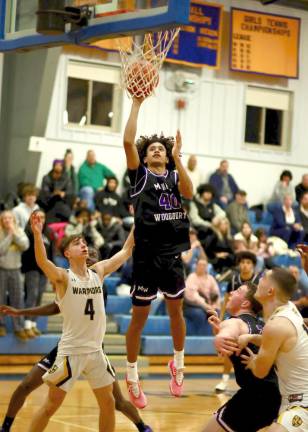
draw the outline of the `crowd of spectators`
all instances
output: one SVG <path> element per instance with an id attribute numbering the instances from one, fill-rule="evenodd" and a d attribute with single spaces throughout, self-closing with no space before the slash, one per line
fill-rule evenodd
<path id="1" fill-rule="evenodd" d="M 229 163 L 224 159 L 206 183 L 195 155 L 190 155 L 186 165 L 192 179 L 195 193 L 194 198 L 185 204 L 191 223 L 190 235 L 191 249 L 182 254 L 187 279 L 184 303 L 184 313 L 192 334 L 204 334 L 208 312 L 215 310 L 223 315 L 228 294 L 224 297 L 221 290 L 222 283 L 228 283 L 227 294 L 244 281 L 250 280 L 257 281 L 260 273 L 265 267 L 272 268 L 274 255 L 294 253 L 295 244 L 308 240 L 308 174 L 303 175 L 301 183 L 293 187 L 291 171 L 283 171 L 266 206 L 262 204 L 254 207 L 256 214 L 266 209 L 271 215 L 272 221 L 269 231 L 260 227 L 254 232 L 250 217 L 247 192 L 241 189 L 229 171 Z M 77 171 L 74 165 L 73 152 L 67 149 L 63 159 L 54 159 L 51 170 L 43 177 L 40 189 L 31 184 L 18 185 L 18 201 L 13 208 L 5 208 L 0 215 L 0 303 L 8 303 L 14 307 L 33 307 L 39 305 L 48 282 L 35 263 L 33 239 L 29 219 L 32 211 L 39 211 L 44 221 L 43 237 L 48 257 L 59 265 L 67 265 L 59 247 L 62 237 L 77 234 L 85 237 L 89 245 L 98 250 L 104 260 L 120 250 L 133 223 L 132 207 L 129 201 L 129 180 L 126 172 L 123 178 L 121 191 L 119 191 L 119 179 L 111 169 L 97 161 L 94 150 L 88 150 L 85 160 Z M 13 320 L 15 336 L 23 340 L 39 335 L 35 320 L 29 317 L 24 320 L 19 317 Z M 307 282 L 302 278 L 301 270 L 293 266 L 289 269 L 299 280 L 299 290 L 294 301 L 303 314 L 307 314 L 308 302 Z M 128 294 L 132 265 L 131 260 L 122 268 L 119 294 Z M 6 333 L 3 317 L 0 316 L 0 337 Z"/>

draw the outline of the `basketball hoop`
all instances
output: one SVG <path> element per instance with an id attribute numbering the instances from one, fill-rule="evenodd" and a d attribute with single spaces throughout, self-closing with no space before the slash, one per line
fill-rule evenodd
<path id="1" fill-rule="evenodd" d="M 175 28 L 167 30 L 161 31 L 154 33 L 145 33 L 142 43 L 138 43 L 132 38 L 131 48 L 127 51 L 127 46 L 122 45 L 119 39 L 119 50 L 121 58 L 122 67 L 121 82 L 122 88 L 125 89 L 129 97 L 145 98 L 153 94 L 159 82 L 159 72 L 170 48 L 174 40 L 178 34 L 181 28 Z"/>

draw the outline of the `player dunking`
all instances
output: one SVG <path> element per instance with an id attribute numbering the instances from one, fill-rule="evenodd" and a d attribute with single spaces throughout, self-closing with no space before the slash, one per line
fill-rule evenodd
<path id="1" fill-rule="evenodd" d="M 174 359 L 169 362 L 169 367 L 171 375 L 170 388 L 171 395 L 181 396 L 183 388 L 185 325 L 182 309 L 183 293 L 185 287 L 181 252 L 190 248 L 189 239 L 189 222 L 186 214 L 181 205 L 181 195 L 190 200 L 193 195 L 193 187 L 190 179 L 181 161 L 181 136 L 179 130 L 175 140 L 161 136 L 141 137 L 135 145 L 138 115 L 143 100 L 134 98 L 130 114 L 124 134 L 124 146 L 131 185 L 130 195 L 133 203 L 135 216 L 135 247 L 133 255 L 133 281 L 131 293 L 133 306 L 132 311 L 132 318 L 126 335 L 127 357 L 127 382 L 130 399 L 138 408 L 144 408 L 147 404 L 147 400 L 141 388 L 138 377 L 137 364 L 137 359 L 140 347 L 140 337 L 150 310 L 151 301 L 157 297 L 158 289 L 164 294 L 171 324 L 171 331 L 174 347 Z"/>
<path id="2" fill-rule="evenodd" d="M 63 247 L 64 254 L 69 261 L 70 267 L 68 271 L 57 267 L 47 258 L 42 236 L 42 225 L 39 215 L 34 213 L 31 218 L 31 225 L 34 236 L 36 262 L 54 286 L 58 301 L 58 305 L 63 316 L 63 332 L 58 345 L 57 357 L 54 364 L 43 376 L 43 380 L 50 386 L 47 400 L 35 415 L 30 426 L 29 432 L 39 432 L 45 429 L 50 418 L 60 406 L 64 399 L 67 391 L 71 389 L 75 381 L 83 374 L 89 382 L 99 405 L 99 431 L 113 432 L 115 427 L 115 414 L 114 399 L 112 393 L 112 385 L 114 381 L 114 373 L 102 350 L 102 345 L 106 327 L 106 319 L 102 283 L 105 275 L 118 269 L 131 254 L 133 243 L 133 236 L 131 232 L 122 250 L 108 260 L 103 261 L 94 265 L 93 270 L 87 269 L 88 248 L 83 238 L 79 236 L 69 237 Z"/>
<path id="3" fill-rule="evenodd" d="M 256 338 L 252 336 L 248 337 L 248 342 L 252 337 L 253 343 L 261 345 L 257 355 L 247 348 L 249 355 L 242 355 L 243 361 L 256 377 L 263 378 L 274 364 L 277 371 L 280 392 L 282 396 L 282 401 L 278 419 L 269 427 L 268 432 L 308 432 L 308 329 L 305 325 L 302 317 L 296 307 L 290 300 L 296 290 L 297 282 L 287 269 L 277 268 L 267 272 L 265 276 L 260 280 L 255 297 L 262 305 L 266 323 L 262 335 Z"/>

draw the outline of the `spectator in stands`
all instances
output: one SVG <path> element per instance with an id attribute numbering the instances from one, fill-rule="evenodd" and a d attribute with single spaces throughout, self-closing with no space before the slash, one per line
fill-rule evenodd
<path id="1" fill-rule="evenodd" d="M 46 214 L 47 223 L 61 222 L 68 221 L 73 204 L 73 193 L 71 181 L 68 176 L 64 171 L 63 160 L 54 160 L 52 169 L 48 174 L 43 177 L 41 189 L 38 200 L 41 207 L 45 210 Z"/>
<path id="2" fill-rule="evenodd" d="M 307 192 L 308 192 L 308 174 L 304 174 L 302 177 L 301 183 L 300 183 L 295 187 L 296 201 L 299 203 L 303 194 Z"/>
<path id="3" fill-rule="evenodd" d="M 246 221 L 242 224 L 240 232 L 236 233 L 234 237 L 234 248 L 236 252 L 245 251 L 249 251 L 254 253 L 257 254 L 258 250 L 258 239 L 253 233 L 252 227 L 251 227 L 250 223 Z"/>
<path id="4" fill-rule="evenodd" d="M 205 251 L 207 255 L 215 270 L 220 273 L 227 271 L 234 265 L 235 261 L 234 251 L 233 246 L 233 242 L 230 230 L 230 224 L 228 218 L 218 218 L 213 220 L 212 226 L 214 231 L 207 237 Z"/>
<path id="5" fill-rule="evenodd" d="M 276 184 L 270 202 L 273 203 L 280 203 L 282 204 L 286 195 L 290 196 L 292 199 L 292 204 L 295 200 L 295 191 L 292 182 L 293 177 L 291 171 L 287 170 L 285 170 L 281 173 L 279 181 Z"/>
<path id="6" fill-rule="evenodd" d="M 212 224 L 212 219 L 220 217 L 225 217 L 225 213 L 214 201 L 214 188 L 209 184 L 201 184 L 197 189 L 197 195 L 193 199 L 193 200 L 190 204 L 189 214 L 191 223 L 198 233 L 198 237 L 203 245 L 207 236 L 212 232 L 211 228 Z"/>
<path id="7" fill-rule="evenodd" d="M 118 185 L 118 181 L 116 177 L 109 177 L 106 182 L 106 186 L 103 190 L 96 192 L 94 199 L 96 208 L 100 213 L 110 213 L 114 217 L 121 219 L 126 218 L 129 214 L 127 210 L 126 210 L 122 199 L 120 195 L 116 192 Z"/>
<path id="8" fill-rule="evenodd" d="M 21 191 L 22 195 L 22 201 L 17 206 L 13 208 L 13 211 L 17 224 L 24 230 L 29 220 L 30 216 L 32 212 L 39 209 L 39 207 L 36 203 L 38 192 L 37 188 L 32 184 L 26 184 Z"/>
<path id="9" fill-rule="evenodd" d="M 247 206 L 247 193 L 242 190 L 238 190 L 235 194 L 235 200 L 228 205 L 226 209 L 226 213 L 229 220 L 231 224 L 231 228 L 234 233 L 240 232 L 243 223 L 249 221 L 248 211 Z"/>
<path id="10" fill-rule="evenodd" d="M 225 314 L 226 308 L 230 295 L 230 293 L 236 290 L 245 283 L 250 282 L 258 284 L 261 274 L 256 272 L 257 259 L 255 254 L 248 251 L 244 251 L 237 254 L 236 260 L 238 267 L 233 273 L 230 281 L 228 284 L 226 292 L 224 296 L 223 304 L 221 309 L 220 318 L 222 321 Z M 224 358 L 224 368 L 223 373 L 222 380 L 215 388 L 217 392 L 222 392 L 226 390 L 229 382 L 230 374 L 232 367 L 230 360 L 228 358 Z"/>
<path id="11" fill-rule="evenodd" d="M 186 274 L 190 274 L 191 272 L 195 271 L 196 265 L 199 259 L 203 258 L 206 259 L 206 255 L 202 246 L 198 238 L 196 230 L 192 228 L 191 227 L 189 232 L 191 248 L 188 250 L 184 252 L 182 252 L 182 259 L 186 273 Z"/>
<path id="12" fill-rule="evenodd" d="M 71 149 L 67 149 L 64 156 L 64 169 L 71 182 L 72 188 L 72 190 L 75 196 L 78 196 L 79 187 L 78 186 L 78 179 L 77 174 L 75 168 L 73 164 L 73 153 Z"/>
<path id="13" fill-rule="evenodd" d="M 80 191 L 80 198 L 87 200 L 88 204 L 88 208 L 93 211 L 95 207 L 94 202 L 94 198 L 95 192 L 102 189 L 104 185 L 105 179 L 109 177 L 115 177 L 115 174 L 106 166 L 96 161 L 96 156 L 94 150 L 89 150 L 87 153 L 86 160 L 81 166 L 79 170 L 78 176 Z"/>
<path id="14" fill-rule="evenodd" d="M 29 240 L 29 247 L 22 255 L 22 267 L 21 269 L 25 276 L 25 308 L 31 308 L 36 307 L 41 305 L 42 296 L 46 289 L 47 283 L 47 278 L 38 266 L 36 262 L 34 248 L 34 238 L 30 222 L 29 220 L 25 228 L 25 232 Z M 43 224 L 43 240 L 48 259 L 53 261 L 55 253 L 55 240 L 53 232 L 46 223 L 46 216 L 44 211 L 38 210 L 40 216 Z M 41 334 L 37 327 L 36 321 L 36 317 L 25 316 L 25 331 L 28 337 L 34 337 Z"/>
<path id="15" fill-rule="evenodd" d="M 0 215 L 0 304 L 7 304 L 7 298 L 11 307 L 22 308 L 23 306 L 24 291 L 20 272 L 21 264 L 21 255 L 29 246 L 29 240 L 22 228 L 17 226 L 14 214 L 10 211 L 3 211 Z M 20 317 L 13 317 L 14 334 L 23 341 L 28 339 L 24 329 L 24 320 Z M 5 336 L 6 332 L 4 324 L 4 319 L 0 315 L 0 336 Z"/>
<path id="16" fill-rule="evenodd" d="M 295 294 L 291 299 L 293 302 L 297 307 L 304 318 L 308 318 L 308 282 L 307 275 L 305 274 L 301 277 L 300 271 L 298 267 L 294 266 L 289 266 L 289 270 L 291 273 L 295 278 L 297 282 L 297 290 Z M 303 273 L 305 273 L 304 270 Z"/>
<path id="17" fill-rule="evenodd" d="M 184 315 L 187 321 L 189 334 L 204 335 L 208 326 L 207 319 L 208 314 L 212 314 L 216 309 L 219 313 L 220 307 L 220 293 L 218 285 L 214 277 L 208 274 L 208 263 L 206 258 L 202 258 L 198 260 L 195 271 L 189 275 L 186 281 L 186 288 L 184 292 Z"/>
<path id="18" fill-rule="evenodd" d="M 303 227 L 304 233 L 304 242 L 308 242 L 308 192 L 304 192 L 301 197 L 300 202 L 300 215 L 301 223 Z"/>
<path id="19" fill-rule="evenodd" d="M 270 235 L 279 237 L 285 241 L 289 246 L 291 248 L 298 243 L 302 243 L 301 242 L 304 236 L 304 233 L 298 209 L 296 208 L 292 208 L 293 199 L 291 195 L 285 195 L 283 200 L 283 204 L 281 204 L 272 209 L 273 222 L 270 231 Z"/>
<path id="20" fill-rule="evenodd" d="M 215 191 L 215 197 L 219 205 L 220 205 L 224 208 L 231 202 L 234 200 L 235 194 L 239 188 L 232 175 L 228 173 L 229 168 L 229 164 L 227 160 L 222 160 L 219 167 L 216 172 L 211 175 L 209 180 L 210 184 L 214 187 Z"/>
<path id="21" fill-rule="evenodd" d="M 80 209 L 76 211 L 75 215 L 72 215 L 68 224 L 65 229 L 65 236 L 82 235 L 90 246 L 94 247 L 95 249 L 99 249 L 103 246 L 104 242 L 104 238 L 97 229 L 97 221 L 91 217 L 91 212 L 87 209 Z"/>
<path id="22" fill-rule="evenodd" d="M 197 157 L 194 155 L 190 155 L 187 162 L 187 172 L 192 182 L 193 186 L 194 194 L 196 193 L 197 189 L 202 182 L 202 174 L 197 166 Z"/>
<path id="23" fill-rule="evenodd" d="M 121 249 L 125 241 L 125 232 L 121 224 L 109 213 L 104 213 L 101 215 L 102 223 L 96 227 L 104 239 L 104 245 L 100 248 L 100 252 L 103 259 L 107 259 L 113 255 Z"/>

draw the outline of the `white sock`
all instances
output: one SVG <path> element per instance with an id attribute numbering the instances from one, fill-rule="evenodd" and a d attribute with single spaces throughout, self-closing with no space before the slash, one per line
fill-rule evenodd
<path id="1" fill-rule="evenodd" d="M 222 376 L 222 380 L 226 382 L 228 381 L 230 377 L 229 374 L 223 374 Z"/>
<path id="2" fill-rule="evenodd" d="M 174 362 L 176 369 L 184 369 L 184 348 L 182 351 L 178 351 L 174 350 Z"/>
<path id="3" fill-rule="evenodd" d="M 138 381 L 138 377 L 137 362 L 135 362 L 131 363 L 127 361 L 127 380 L 130 382 L 136 382 Z"/>
<path id="4" fill-rule="evenodd" d="M 24 328 L 27 330 L 31 329 L 32 325 L 31 326 L 31 321 L 29 320 L 25 320 L 24 324 Z"/>

